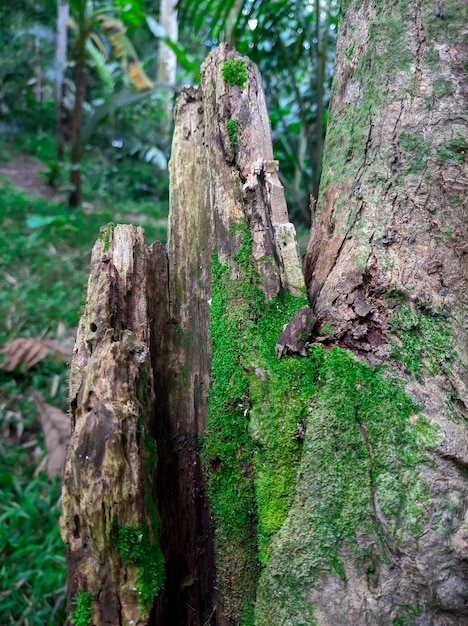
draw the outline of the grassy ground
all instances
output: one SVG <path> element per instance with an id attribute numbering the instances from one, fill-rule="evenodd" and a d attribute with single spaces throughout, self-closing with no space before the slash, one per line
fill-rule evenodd
<path id="1" fill-rule="evenodd" d="M 91 248 L 99 233 L 99 227 L 109 222 L 140 224 L 144 226 L 148 243 L 156 239 L 164 241 L 166 228 L 165 181 L 161 173 L 160 198 L 147 192 L 143 200 L 133 201 L 124 196 L 125 189 L 129 190 L 128 179 L 133 178 L 133 188 L 151 182 L 151 168 L 143 167 L 143 173 L 132 171 L 132 167 L 142 168 L 139 163 L 119 164 L 116 172 L 101 163 L 102 186 L 98 185 L 99 161 L 88 156 L 84 208 L 70 210 L 66 204 L 38 196 L 42 185 L 31 186 L 31 176 L 25 183 L 28 193 L 16 186 L 22 181 L 0 175 L 0 341 L 0 345 L 19 337 L 36 337 L 72 342 L 82 304 Z M 45 454 L 44 441 L 31 391 L 36 389 L 49 404 L 67 411 L 67 366 L 45 358 L 28 371 L 17 370 L 8 372 L 1 368 L 0 356 L 0 620 L 2 624 L 54 626 L 65 623 L 65 563 L 64 548 L 58 532 L 60 481 L 35 470 Z M 22 153 L 14 152 L 10 145 L 3 151 L 11 163 L 22 164 L 37 157 L 48 158 L 51 148 L 50 138 L 45 137 L 34 145 L 27 145 L 27 140 L 17 141 Z M 26 158 L 25 151 L 33 155 Z"/>

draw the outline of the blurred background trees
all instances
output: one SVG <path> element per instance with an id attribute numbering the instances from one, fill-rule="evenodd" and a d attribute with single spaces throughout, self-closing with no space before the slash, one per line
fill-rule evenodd
<path id="1" fill-rule="evenodd" d="M 225 2 L 216 0 L 168 0 L 22 0 L 0 6 L 0 43 L 7 52 L 0 65 L 0 109 L 2 114 L 1 135 L 12 140 L 19 135 L 42 136 L 49 148 L 34 146 L 38 157 L 46 160 L 51 181 L 62 189 L 73 207 L 81 204 L 81 178 L 86 200 L 107 194 L 110 186 L 116 188 L 131 166 L 133 185 L 124 185 L 126 194 L 135 193 L 135 199 L 152 196 L 157 186 L 165 187 L 164 179 L 170 147 L 170 134 L 173 97 L 181 85 L 197 81 L 200 64 L 210 50 L 221 41 L 227 41 L 252 58 L 259 66 L 266 88 L 276 156 L 280 160 L 282 181 L 287 191 L 292 219 L 299 224 L 310 225 L 309 196 L 317 197 L 338 15 L 338 0 L 232 0 Z M 50 145 L 56 127 L 54 153 Z M 35 144 L 34 137 L 25 142 Z"/>

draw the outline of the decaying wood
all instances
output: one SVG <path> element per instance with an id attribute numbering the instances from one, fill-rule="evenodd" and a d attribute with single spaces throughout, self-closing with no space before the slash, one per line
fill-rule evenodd
<path id="1" fill-rule="evenodd" d="M 150 352 L 150 334 L 147 301 L 147 281 L 150 257 L 144 244 L 142 229 L 128 226 L 113 227 L 109 225 L 93 249 L 85 310 L 80 322 L 70 372 L 70 400 L 72 423 L 72 435 L 66 463 L 62 497 L 61 533 L 67 548 L 69 617 L 75 603 L 82 593 L 92 594 L 92 625 L 147 624 L 149 608 L 143 604 L 139 595 L 139 568 L 125 560 L 116 548 L 119 528 L 126 526 L 136 529 L 145 524 L 151 537 L 157 536 L 156 520 L 150 505 L 155 458 L 151 459 L 152 446 L 148 444 L 154 407 L 154 398 Z"/>
<path id="2" fill-rule="evenodd" d="M 304 286 L 294 228 L 289 222 L 283 189 L 279 181 L 272 150 L 269 122 L 260 76 L 255 65 L 244 57 L 249 77 L 244 88 L 227 85 L 220 74 L 223 61 L 241 58 L 231 47 L 222 44 L 202 65 L 200 86 L 184 88 L 176 104 L 174 137 L 170 169 L 170 209 L 168 244 L 169 302 L 168 318 L 159 352 L 164 355 L 155 362 L 156 395 L 161 414 L 156 421 L 159 450 L 158 475 L 162 482 L 158 490 L 162 521 L 162 539 L 166 560 L 167 584 L 158 601 L 158 611 L 163 623 L 197 626 L 207 623 L 227 624 L 217 589 L 214 561 L 212 524 L 205 493 L 205 480 L 199 455 L 199 436 L 204 433 L 207 415 L 207 394 L 210 381 L 210 351 L 209 336 L 212 256 L 215 251 L 222 262 L 229 264 L 235 276 L 237 269 L 234 257 L 241 240 L 232 226 L 245 219 L 252 236 L 254 262 L 260 278 L 259 285 L 269 299 L 284 289 L 297 293 Z M 230 119 L 237 119 L 238 142 L 235 155 L 225 125 Z M 177 471 L 173 470 L 177 458 Z"/>

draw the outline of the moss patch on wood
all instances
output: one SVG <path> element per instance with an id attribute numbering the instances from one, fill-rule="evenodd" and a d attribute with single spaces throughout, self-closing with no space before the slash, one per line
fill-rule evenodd
<path id="1" fill-rule="evenodd" d="M 211 338 L 212 342 L 212 380 L 208 401 L 208 423 L 201 447 L 214 521 L 218 571 L 228 618 L 244 626 L 255 623 L 259 626 L 278 622 L 288 625 L 313 624 L 313 608 L 306 599 L 309 590 L 318 583 L 320 571 L 347 578 L 339 550 L 344 544 L 353 552 L 356 567 L 370 571 L 385 559 L 404 533 L 418 534 L 424 515 L 425 490 L 415 468 L 424 461 L 424 448 L 434 443 L 434 429 L 426 422 L 404 390 L 404 383 L 337 347 L 327 353 L 319 345 L 308 346 L 308 357 L 290 356 L 276 359 L 275 342 L 284 325 L 306 301 L 286 293 L 266 302 L 252 260 L 252 240 L 246 222 L 234 226 L 242 241 L 234 258 L 237 264 L 235 273 L 214 254 L 212 264 Z"/>
<path id="2" fill-rule="evenodd" d="M 300 458 L 302 421 L 307 419 L 308 399 L 313 392 L 315 375 L 311 361 L 300 359 L 277 359 L 275 353 L 276 339 L 295 311 L 306 303 L 305 298 L 284 293 L 267 303 L 259 285 L 260 278 L 252 264 L 252 239 L 245 221 L 233 227 L 242 242 L 234 258 L 238 268 L 238 277 L 232 280 L 229 266 L 221 263 L 215 253 L 212 264 L 211 338 L 213 347 L 212 368 L 212 384 L 209 394 L 208 419 L 202 454 L 208 479 L 208 492 L 215 521 L 218 568 L 225 593 L 226 610 L 230 618 L 248 624 L 252 613 L 259 568 L 268 561 L 270 540 L 283 523 L 294 496 L 295 468 Z M 295 395 L 298 389 L 304 390 L 302 394 Z"/>
<path id="3" fill-rule="evenodd" d="M 448 319 L 449 312 L 443 310 L 439 312 L 427 311 L 420 309 L 412 308 L 407 304 L 402 304 L 390 319 L 390 328 L 396 338 L 392 344 L 391 358 L 403 363 L 409 374 L 420 380 L 423 368 L 433 375 L 440 371 L 450 375 L 450 368 L 457 354 L 453 344 L 453 336 Z"/>
<path id="4" fill-rule="evenodd" d="M 221 74 L 226 83 L 232 86 L 238 86 L 243 88 L 247 80 L 248 76 L 247 68 L 244 59 L 231 59 L 233 60 L 223 61 L 221 69 Z"/>
<path id="5" fill-rule="evenodd" d="M 139 570 L 137 588 L 142 604 L 146 609 L 150 608 L 154 598 L 163 587 L 165 575 L 164 570 L 164 560 L 157 537 L 152 537 L 146 521 L 141 521 L 139 527 L 123 526 L 116 528 L 115 534 L 114 547 L 121 556 L 124 562 L 136 566 Z"/>
<path id="6" fill-rule="evenodd" d="M 231 146 L 235 155 L 237 153 L 238 139 L 238 124 L 236 119 L 230 119 L 226 124 L 226 126 Z"/>
<path id="7" fill-rule="evenodd" d="M 75 607 L 70 618 L 71 623 L 75 626 L 90 626 L 92 618 L 92 604 L 94 597 L 92 593 L 81 591 L 72 602 Z"/>
<path id="8" fill-rule="evenodd" d="M 434 442 L 433 429 L 423 417 L 416 418 L 417 409 L 403 388 L 403 383 L 370 366 L 364 361 L 356 361 L 352 354 L 335 347 L 324 356 L 320 370 L 320 380 L 309 417 L 301 462 L 299 466 L 295 500 L 284 524 L 272 543 L 272 555 L 260 579 L 256 607 L 256 625 L 261 626 L 276 623 L 292 626 L 313 624 L 308 594 L 320 581 L 320 574 L 346 582 L 346 570 L 340 554 L 343 545 L 353 555 L 355 567 L 372 576 L 381 560 L 387 560 L 404 533 L 413 533 L 416 542 L 424 516 L 425 488 L 416 471 L 417 466 L 424 461 L 424 448 Z"/>

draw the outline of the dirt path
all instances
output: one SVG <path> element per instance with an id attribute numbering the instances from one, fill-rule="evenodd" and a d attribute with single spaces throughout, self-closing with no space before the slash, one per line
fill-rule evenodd
<path id="1" fill-rule="evenodd" d="M 2 183 L 1 177 L 5 177 L 15 186 L 32 195 L 40 196 L 53 201 L 65 201 L 64 196 L 48 185 L 44 178 L 38 172 L 42 170 L 47 170 L 47 166 L 44 164 L 25 155 L 23 160 L 14 162 L 4 163 L 0 163 L 0 187 Z"/>

